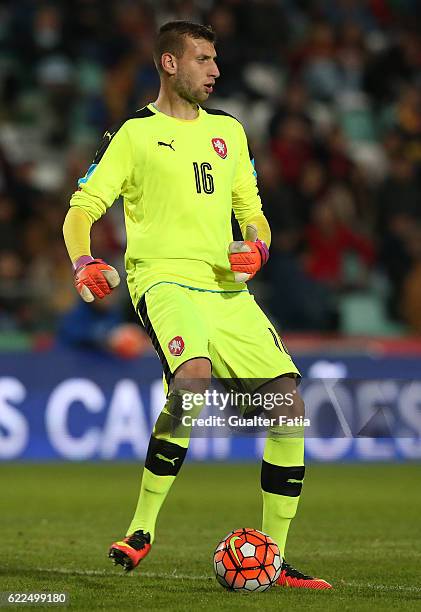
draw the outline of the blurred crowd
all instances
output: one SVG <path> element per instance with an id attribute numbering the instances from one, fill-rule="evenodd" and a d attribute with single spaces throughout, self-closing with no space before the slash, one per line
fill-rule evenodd
<path id="1" fill-rule="evenodd" d="M 212 25 L 217 34 L 217 53 L 221 75 L 208 106 L 225 109 L 244 123 L 256 161 L 260 193 L 273 235 L 270 261 L 255 284 L 254 290 L 283 330 L 389 334 L 421 331 L 421 5 L 414 0 L 178 0 L 159 1 L 123 0 L 24 0 L 0 3 L 0 331 L 55 331 L 78 306 L 72 284 L 72 271 L 62 240 L 62 223 L 77 179 L 85 174 L 102 132 L 118 120 L 156 98 L 159 82 L 152 60 L 153 33 L 165 20 L 186 19 Z M 93 229 L 93 252 L 122 270 L 125 237 L 120 205 L 116 205 Z M 127 291 L 121 290 L 114 306 L 125 321 L 129 311 Z"/>

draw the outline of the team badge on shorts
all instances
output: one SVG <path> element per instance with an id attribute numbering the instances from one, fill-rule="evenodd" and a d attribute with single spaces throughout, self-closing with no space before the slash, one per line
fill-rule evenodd
<path id="1" fill-rule="evenodd" d="M 170 352 L 173 356 L 179 356 L 183 353 L 185 346 L 183 338 L 180 336 L 176 336 L 168 343 L 168 347 Z"/>
<path id="2" fill-rule="evenodd" d="M 222 138 L 212 138 L 212 144 L 215 151 L 223 160 L 227 157 L 227 146 L 225 142 Z"/>

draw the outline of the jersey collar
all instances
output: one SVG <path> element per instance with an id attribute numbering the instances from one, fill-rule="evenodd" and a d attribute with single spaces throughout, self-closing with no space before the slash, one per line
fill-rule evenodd
<path id="1" fill-rule="evenodd" d="M 200 120 L 204 113 L 203 109 L 198 105 L 198 116 L 194 119 L 190 120 L 186 120 L 171 116 L 164 113 L 160 111 L 155 107 L 153 103 L 151 103 L 146 106 L 150 110 L 155 114 L 173 121 L 186 124 L 194 124 Z"/>

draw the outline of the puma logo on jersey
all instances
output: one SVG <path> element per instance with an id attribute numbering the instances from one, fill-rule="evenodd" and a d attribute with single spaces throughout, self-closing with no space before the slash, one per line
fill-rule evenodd
<path id="1" fill-rule="evenodd" d="M 175 466 L 175 461 L 179 459 L 179 457 L 176 457 L 172 459 L 170 458 L 168 458 L 163 455 L 159 453 L 155 454 L 155 456 L 159 459 L 163 460 L 163 461 L 171 463 L 174 468 Z"/>
<path id="2" fill-rule="evenodd" d="M 158 146 L 163 146 L 171 148 L 174 152 L 175 151 L 174 146 L 173 148 L 172 143 L 174 142 L 174 138 L 170 143 L 166 143 L 162 141 L 158 141 Z"/>

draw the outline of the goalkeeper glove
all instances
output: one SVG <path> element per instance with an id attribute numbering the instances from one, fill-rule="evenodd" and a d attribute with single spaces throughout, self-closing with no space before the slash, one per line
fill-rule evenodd
<path id="1" fill-rule="evenodd" d="M 80 295 L 85 302 L 92 302 L 96 298 L 102 299 L 107 295 L 121 282 L 117 270 L 100 259 L 95 259 L 90 256 L 82 256 L 76 260 L 74 264 L 75 272 L 75 286 Z"/>
<path id="2" fill-rule="evenodd" d="M 257 229 L 253 226 L 247 226 L 246 233 L 246 241 L 235 241 L 230 243 L 229 248 L 229 260 L 231 265 L 231 269 L 234 273 L 235 282 L 246 282 L 253 278 L 254 276 L 268 260 L 269 256 L 269 251 L 267 245 L 262 241 L 257 238 Z"/>

